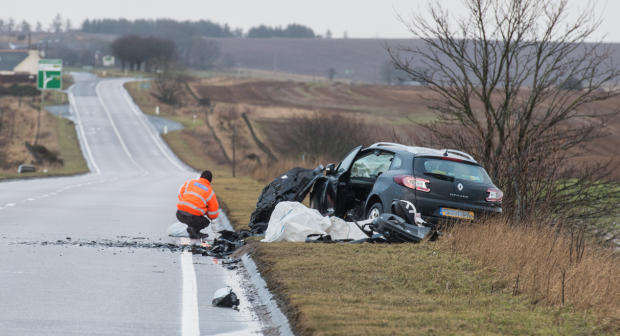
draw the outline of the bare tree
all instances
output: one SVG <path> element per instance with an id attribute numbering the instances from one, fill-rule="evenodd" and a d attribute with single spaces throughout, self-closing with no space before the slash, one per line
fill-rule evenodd
<path id="1" fill-rule="evenodd" d="M 177 96 L 178 94 L 183 88 L 188 79 L 188 77 L 183 67 L 174 61 L 174 59 L 170 57 L 160 57 L 153 59 L 152 63 L 157 74 L 154 83 L 154 87 L 155 91 L 154 96 L 163 102 L 171 105 L 178 103 Z"/>
<path id="2" fill-rule="evenodd" d="M 605 125 L 610 119 L 618 115 L 618 111 L 591 111 L 591 103 L 608 99 L 619 94 L 617 83 L 620 73 L 611 59 L 610 47 L 601 42 L 585 43 L 602 22 L 595 12 L 595 3 L 589 2 L 585 8 L 569 8 L 569 0 L 461 0 L 467 10 L 458 17 L 452 15 L 435 0 L 428 5 L 429 18 L 418 13 L 412 14 L 410 22 L 401 18 L 413 34 L 424 42 L 424 47 L 413 48 L 400 45 L 395 48 L 387 47 L 396 67 L 406 72 L 411 79 L 424 85 L 433 92 L 426 97 L 438 120 L 425 126 L 437 143 L 444 148 L 457 148 L 473 154 L 484 166 L 505 194 L 503 209 L 517 221 L 529 217 L 550 221 L 557 219 L 594 222 L 618 213 L 619 197 L 616 182 L 611 176 L 612 161 L 587 165 L 576 164 L 574 159 L 584 155 L 584 146 L 607 135 Z"/>
<path id="3" fill-rule="evenodd" d="M 279 135 L 278 142 L 273 144 L 280 152 L 289 157 L 299 158 L 303 155 L 310 160 L 315 160 L 321 158 L 337 159 L 342 157 L 348 153 L 351 149 L 357 145 L 357 141 L 356 137 L 363 127 L 357 120 L 345 114 L 319 110 L 307 115 L 299 115 L 286 119 L 281 123 L 274 123 L 270 128 Z"/>

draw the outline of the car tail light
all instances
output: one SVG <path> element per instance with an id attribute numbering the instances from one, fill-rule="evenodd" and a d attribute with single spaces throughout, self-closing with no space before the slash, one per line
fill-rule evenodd
<path id="1" fill-rule="evenodd" d="M 408 188 L 413 189 L 424 192 L 430 192 L 430 187 L 429 189 L 428 184 L 430 184 L 430 181 L 425 179 L 419 178 L 413 176 L 403 175 L 394 176 L 394 181 L 398 184 L 404 186 Z"/>
<path id="2" fill-rule="evenodd" d="M 491 202 L 501 202 L 503 198 L 503 193 L 501 190 L 497 189 L 489 189 L 486 191 L 490 194 L 488 195 L 490 196 L 486 197 L 486 201 Z"/>

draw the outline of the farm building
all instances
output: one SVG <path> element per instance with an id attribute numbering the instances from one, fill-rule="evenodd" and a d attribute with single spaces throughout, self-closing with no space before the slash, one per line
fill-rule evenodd
<path id="1" fill-rule="evenodd" d="M 38 68 L 38 62 L 40 58 L 38 50 L 4 50 L 0 49 L 0 83 L 32 82 L 36 79 Z"/>

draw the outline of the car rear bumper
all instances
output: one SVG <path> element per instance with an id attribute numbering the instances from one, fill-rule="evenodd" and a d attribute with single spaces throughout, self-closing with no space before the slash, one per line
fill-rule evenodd
<path id="1" fill-rule="evenodd" d="M 423 219 L 428 222 L 434 224 L 449 223 L 453 223 L 461 221 L 471 221 L 466 219 L 440 215 L 440 207 L 474 212 L 474 221 L 482 217 L 495 216 L 502 213 L 501 206 L 484 206 L 473 204 L 434 199 L 426 199 L 419 196 L 416 201 L 417 210 L 421 213 Z"/>

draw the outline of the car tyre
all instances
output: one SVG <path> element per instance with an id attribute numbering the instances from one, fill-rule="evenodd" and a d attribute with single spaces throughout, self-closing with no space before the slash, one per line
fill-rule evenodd
<path id="1" fill-rule="evenodd" d="M 367 215 L 367 219 L 374 219 L 378 217 L 382 214 L 384 213 L 383 207 L 381 203 L 378 202 L 378 203 L 373 204 L 370 208 Z"/>

